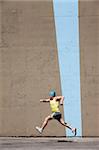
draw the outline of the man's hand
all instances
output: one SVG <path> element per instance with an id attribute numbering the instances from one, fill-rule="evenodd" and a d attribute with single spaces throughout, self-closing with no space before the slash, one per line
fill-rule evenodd
<path id="1" fill-rule="evenodd" d="M 60 101 L 60 105 L 63 105 L 64 100 L 64 96 L 62 96 Z"/>

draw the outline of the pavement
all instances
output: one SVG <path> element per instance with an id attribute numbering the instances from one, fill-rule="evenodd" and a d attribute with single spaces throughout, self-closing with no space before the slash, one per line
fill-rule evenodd
<path id="1" fill-rule="evenodd" d="M 47 137 L 49 138 L 45 137 L 47 138 L 41 137 L 0 137 L 0 150 L 70 150 L 68 149 L 73 150 L 99 150 L 99 138 L 83 138 L 79 137 L 61 138 L 62 137 L 58 138 L 54 137 L 55 138 Z"/>

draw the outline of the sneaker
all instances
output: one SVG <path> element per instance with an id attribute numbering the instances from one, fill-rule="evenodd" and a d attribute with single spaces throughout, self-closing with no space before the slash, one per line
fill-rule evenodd
<path id="1" fill-rule="evenodd" d="M 72 131 L 74 134 L 75 137 L 77 134 L 77 129 L 75 128 L 73 128 Z"/>
<path id="2" fill-rule="evenodd" d="M 42 128 L 36 126 L 36 130 L 41 134 L 42 134 Z"/>

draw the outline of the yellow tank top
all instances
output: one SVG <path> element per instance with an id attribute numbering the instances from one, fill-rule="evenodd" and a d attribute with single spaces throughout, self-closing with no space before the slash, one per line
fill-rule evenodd
<path id="1" fill-rule="evenodd" d="M 60 112 L 59 107 L 59 102 L 53 99 L 54 100 L 50 100 L 50 105 L 52 113 L 53 112 Z"/>

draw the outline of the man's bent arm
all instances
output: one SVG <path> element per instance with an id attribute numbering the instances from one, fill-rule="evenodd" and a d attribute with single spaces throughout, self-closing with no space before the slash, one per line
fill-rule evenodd
<path id="1" fill-rule="evenodd" d="M 56 96 L 56 101 L 60 101 L 60 105 L 63 105 L 64 100 L 64 96 Z"/>

